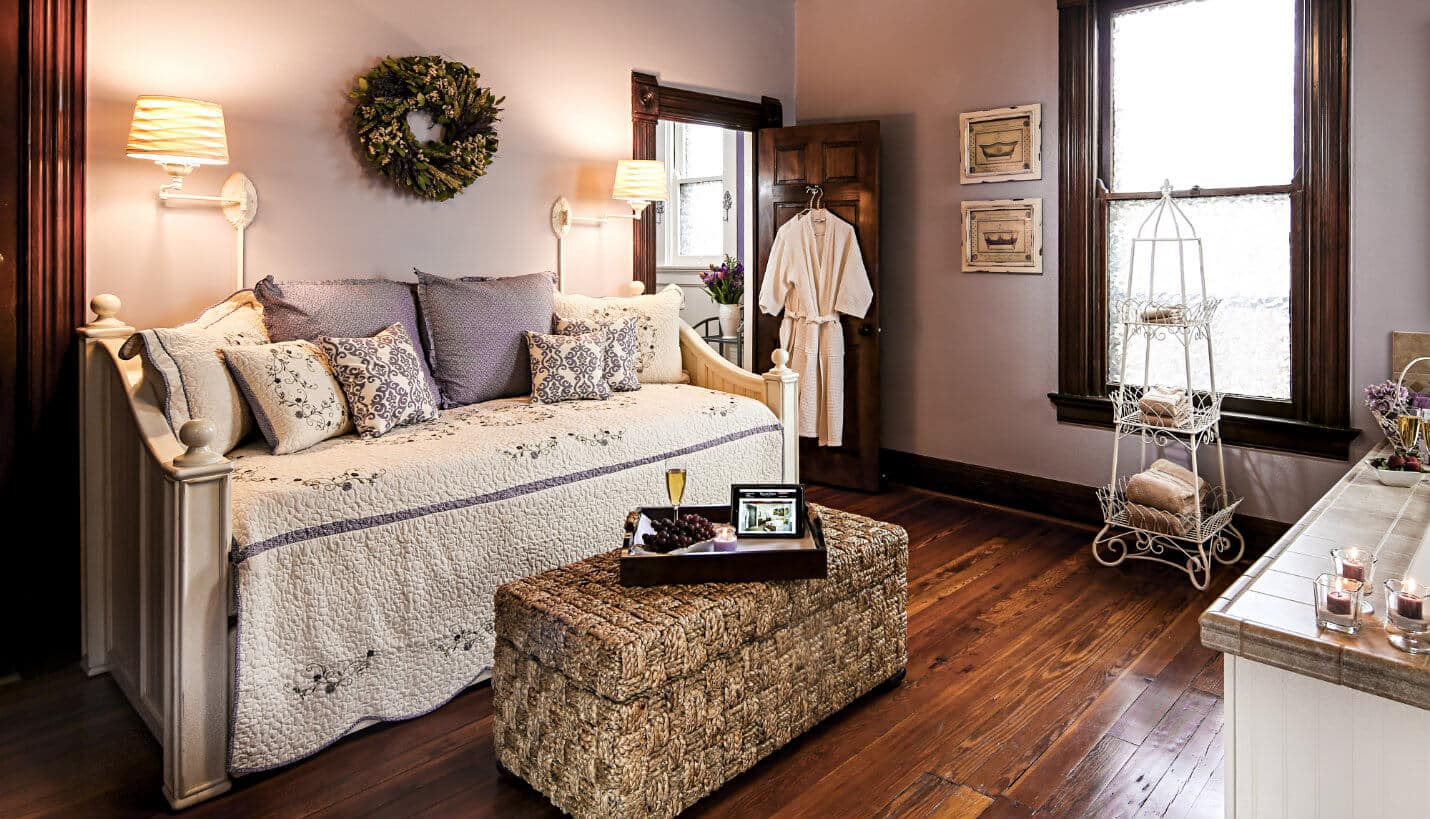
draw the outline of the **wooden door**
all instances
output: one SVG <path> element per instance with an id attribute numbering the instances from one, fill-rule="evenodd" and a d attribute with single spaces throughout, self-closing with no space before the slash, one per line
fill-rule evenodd
<path id="1" fill-rule="evenodd" d="M 880 489 L 880 399 L 879 124 L 876 120 L 763 129 L 758 132 L 757 168 L 758 172 L 756 287 L 762 283 L 775 234 L 787 221 L 801 212 L 809 202 L 808 185 L 822 186 L 824 208 L 854 226 L 873 290 L 874 301 L 864 318 L 841 316 L 845 345 L 845 400 L 843 446 L 821 448 L 812 437 L 800 439 L 801 478 L 809 482 L 873 491 Z M 779 340 L 780 317 L 759 314 L 755 326 L 755 370 L 764 370 Z"/>

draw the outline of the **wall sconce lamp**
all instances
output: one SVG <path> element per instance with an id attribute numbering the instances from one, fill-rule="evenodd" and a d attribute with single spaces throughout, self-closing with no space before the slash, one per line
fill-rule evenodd
<path id="1" fill-rule="evenodd" d="M 229 159 L 223 113 L 220 104 L 198 100 L 166 96 L 142 95 L 136 101 L 126 151 L 127 157 L 155 161 L 171 179 L 159 187 L 159 199 L 164 202 L 179 201 L 214 203 L 221 207 L 225 217 L 237 233 L 237 289 L 244 289 L 243 233 L 256 217 L 258 202 L 255 186 L 245 174 L 236 172 L 230 175 L 217 196 L 192 194 L 183 191 L 184 179 L 201 165 L 226 165 Z"/>
<path id="2" fill-rule="evenodd" d="M 564 197 L 558 197 L 553 205 L 551 213 L 551 226 L 558 239 L 564 239 L 573 224 L 603 224 L 613 219 L 641 220 L 644 210 L 653 202 L 664 202 L 667 198 L 667 185 L 664 161 L 654 160 L 619 160 L 612 192 L 612 199 L 627 201 L 631 209 L 631 214 L 606 214 L 594 217 L 574 216 L 569 203 Z"/>

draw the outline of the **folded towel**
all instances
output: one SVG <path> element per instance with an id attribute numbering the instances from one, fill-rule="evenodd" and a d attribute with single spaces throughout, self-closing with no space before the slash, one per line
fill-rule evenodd
<path id="1" fill-rule="evenodd" d="M 1154 386 L 1147 389 L 1138 401 L 1139 410 L 1145 414 L 1159 415 L 1168 418 L 1184 418 L 1191 413 L 1191 403 L 1185 389 Z"/>
<path id="2" fill-rule="evenodd" d="M 1188 415 L 1178 416 L 1168 416 L 1158 415 L 1144 411 L 1139 414 L 1139 421 L 1145 425 L 1173 428 L 1186 426 L 1189 419 Z"/>
<path id="3" fill-rule="evenodd" d="M 1191 484 L 1174 477 L 1151 469 L 1132 476 L 1128 481 L 1125 492 L 1127 501 L 1179 515 L 1187 514 L 1195 509 L 1196 500 Z"/>
<path id="4" fill-rule="evenodd" d="M 1176 323 L 1182 321 L 1185 311 L 1181 305 L 1170 305 L 1149 307 L 1141 312 L 1141 320 L 1146 323 L 1165 324 Z"/>
<path id="5" fill-rule="evenodd" d="M 1189 488 L 1197 486 L 1201 497 L 1205 498 L 1211 493 L 1211 485 L 1204 479 L 1199 479 L 1189 470 L 1176 463 L 1166 459 L 1158 459 L 1151 464 L 1150 470 L 1175 478 Z"/>
<path id="6" fill-rule="evenodd" d="M 1185 533 L 1188 527 L 1186 520 L 1170 513 L 1129 501 L 1125 505 L 1126 517 L 1129 524 L 1138 528 L 1170 535 L 1181 535 Z"/>

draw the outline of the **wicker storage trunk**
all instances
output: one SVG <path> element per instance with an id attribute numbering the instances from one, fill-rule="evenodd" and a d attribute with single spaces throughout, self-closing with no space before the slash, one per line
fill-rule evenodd
<path id="1" fill-rule="evenodd" d="M 626 588 L 619 585 L 616 551 L 502 586 L 496 594 L 497 647 L 493 677 L 497 761 L 575 817 L 668 817 L 676 814 L 866 692 L 901 675 L 906 661 L 907 535 L 900 527 L 832 509 L 822 509 L 830 572 L 826 580 Z"/>

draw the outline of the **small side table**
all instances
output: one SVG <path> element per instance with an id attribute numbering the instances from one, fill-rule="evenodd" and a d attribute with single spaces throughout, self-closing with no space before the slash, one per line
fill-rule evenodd
<path id="1" fill-rule="evenodd" d="M 718 316 L 699 321 L 694 328 L 701 336 L 704 341 L 716 349 L 720 355 L 738 366 L 742 366 L 743 358 L 743 336 L 724 336 L 719 333 L 719 323 Z M 732 347 L 735 358 L 731 359 L 727 352 Z"/>

